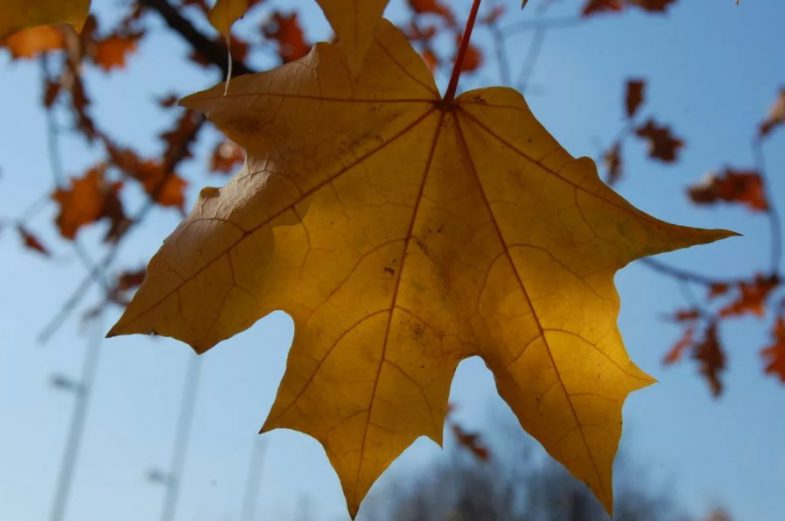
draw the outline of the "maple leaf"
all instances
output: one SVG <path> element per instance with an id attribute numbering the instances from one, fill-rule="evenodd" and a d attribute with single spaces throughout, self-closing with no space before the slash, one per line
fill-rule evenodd
<path id="1" fill-rule="evenodd" d="M 339 44 L 346 54 L 346 60 L 353 74 L 356 75 L 359 71 L 371 46 L 378 27 L 381 22 L 388 0 L 354 0 L 351 7 L 347 6 L 347 0 L 317 0 L 325 15 L 335 31 Z"/>
<path id="2" fill-rule="evenodd" d="M 720 174 L 711 174 L 699 183 L 690 187 L 687 193 L 693 202 L 700 205 L 710 205 L 721 201 L 745 205 L 750 210 L 760 212 L 769 211 L 769 205 L 767 200 L 762 178 L 757 171 L 738 170 L 727 168 Z"/>
<path id="3" fill-rule="evenodd" d="M 212 26 L 222 35 L 227 38 L 229 37 L 232 25 L 239 19 L 243 17 L 249 8 L 253 7 L 259 0 L 217 0 L 213 7 L 208 11 L 208 19 Z"/>
<path id="4" fill-rule="evenodd" d="M 108 72 L 114 69 L 125 68 L 128 56 L 137 50 L 138 43 L 143 34 L 138 32 L 125 35 L 117 34 L 110 35 L 95 42 L 95 54 L 93 58 L 96 64 L 103 70 Z"/>
<path id="5" fill-rule="evenodd" d="M 5 0 L 2 9 L 3 14 L 0 20 L 0 38 L 4 38 L 22 29 L 30 27 L 63 23 L 73 26 L 75 30 L 80 31 L 88 13 L 90 5 L 90 0 Z"/>
<path id="6" fill-rule="evenodd" d="M 186 181 L 175 173 L 165 171 L 165 163 L 158 160 L 141 158 L 132 150 L 119 148 L 110 143 L 108 149 L 112 162 L 116 165 L 126 174 L 139 181 L 148 195 L 154 198 L 157 204 L 171 207 L 182 208 L 185 201 L 184 189 L 187 185 Z"/>
<path id="7" fill-rule="evenodd" d="M 627 357 L 616 323 L 620 303 L 613 284 L 614 273 L 635 258 L 731 236 L 731 232 L 680 227 L 657 220 L 633 207 L 601 182 L 591 159 L 571 157 L 532 116 L 520 92 L 500 87 L 470 91 L 455 99 L 442 99 L 428 69 L 402 33 L 384 21 L 357 76 L 347 68 L 343 46 L 319 43 L 308 56 L 269 72 L 235 78 L 226 97 L 222 85 L 182 100 L 186 107 L 201 111 L 248 153 L 244 168 L 223 188 L 204 188 L 191 214 L 166 241 L 150 263 L 146 280 L 110 334 L 154 333 L 182 339 L 200 353 L 248 327 L 273 310 L 284 309 L 293 317 L 297 331 L 282 384 L 262 431 L 292 427 L 320 440 L 338 473 L 352 516 L 374 480 L 419 435 L 441 442 L 450 383 L 460 360 L 481 355 L 495 376 L 499 391 L 528 431 L 593 490 L 610 512 L 612 505 L 611 467 L 621 430 L 621 404 L 629 393 L 654 381 Z"/>

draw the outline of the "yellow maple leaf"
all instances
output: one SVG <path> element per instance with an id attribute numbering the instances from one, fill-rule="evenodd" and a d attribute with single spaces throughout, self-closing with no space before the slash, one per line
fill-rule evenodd
<path id="1" fill-rule="evenodd" d="M 365 59 L 367 53 L 372 43 L 377 29 L 382 19 L 382 15 L 389 0 L 317 0 L 334 30 L 339 44 L 346 54 L 347 63 L 354 74 L 358 73 Z"/>
<path id="2" fill-rule="evenodd" d="M 270 312 L 282 308 L 294 318 L 296 332 L 282 384 L 263 430 L 285 427 L 308 433 L 321 442 L 339 475 L 352 516 L 375 479 L 418 436 L 425 435 L 440 444 L 450 384 L 459 361 L 477 354 L 492 370 L 499 391 L 527 430 L 612 510 L 611 468 L 620 435 L 622 403 L 629 393 L 653 382 L 627 356 L 616 323 L 620 303 L 612 281 L 616 271 L 635 258 L 728 237 L 732 232 L 688 228 L 665 223 L 639 211 L 601 182 L 591 159 L 571 157 L 534 118 L 520 93 L 504 87 L 469 91 L 455 99 L 443 100 L 426 65 L 399 31 L 384 20 L 357 77 L 347 69 L 341 47 L 319 43 L 307 57 L 269 72 L 236 78 L 227 97 L 220 86 L 184 99 L 185 106 L 202 111 L 248 154 L 246 165 L 224 188 L 204 188 L 192 212 L 150 262 L 146 281 L 110 334 L 153 333 L 179 338 L 200 352 L 245 329 Z"/>
<path id="3" fill-rule="evenodd" d="M 24 28 L 42 25 L 48 25 L 60 23 L 66 23 L 71 25 L 79 32 L 89 12 L 90 0 L 5 0 L 2 7 L 2 17 L 0 17 L 0 39 L 8 36 Z"/>

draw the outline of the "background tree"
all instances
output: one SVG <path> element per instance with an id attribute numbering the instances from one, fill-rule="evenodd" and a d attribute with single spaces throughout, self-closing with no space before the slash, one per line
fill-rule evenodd
<path id="1" fill-rule="evenodd" d="M 382 497 L 374 503 L 373 518 L 407 521 L 597 521 L 609 519 L 602 507 L 583 485 L 549 458 L 539 458 L 529 439 L 520 436 L 519 427 L 506 415 L 487 422 L 488 438 L 465 432 L 457 424 L 452 424 L 457 430 L 448 441 L 445 457 L 428 465 L 415 476 L 401 476 L 390 484 Z M 671 521 L 686 520 L 666 492 L 657 492 L 644 475 L 625 455 L 621 455 L 617 478 L 616 510 L 613 519 L 625 521 Z"/>

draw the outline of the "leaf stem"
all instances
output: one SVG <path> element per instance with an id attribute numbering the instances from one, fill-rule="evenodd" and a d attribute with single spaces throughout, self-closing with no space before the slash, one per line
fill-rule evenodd
<path id="1" fill-rule="evenodd" d="M 476 20 L 480 5 L 481 0 L 474 0 L 462 37 L 451 75 L 448 87 L 444 97 L 443 101 L 448 104 L 454 100 L 463 64 Z"/>

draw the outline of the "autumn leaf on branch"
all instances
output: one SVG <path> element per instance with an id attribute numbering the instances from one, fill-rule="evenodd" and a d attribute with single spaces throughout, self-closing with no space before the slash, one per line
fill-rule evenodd
<path id="1" fill-rule="evenodd" d="M 122 35 L 118 34 L 110 35 L 95 42 L 95 54 L 93 58 L 96 64 L 102 69 L 107 72 L 116 69 L 125 67 L 128 56 L 136 51 L 138 43 L 143 33 L 131 33 L 133 34 Z"/>
<path id="2" fill-rule="evenodd" d="M 719 174 L 711 174 L 702 181 L 688 189 L 688 195 L 693 202 L 700 205 L 709 205 L 721 202 L 740 204 L 746 206 L 749 210 L 757 212 L 766 212 L 769 208 L 762 177 L 757 171 L 739 170 L 728 168 Z"/>
<path id="3" fill-rule="evenodd" d="M 673 135 L 669 127 L 660 125 L 650 118 L 646 123 L 635 129 L 635 135 L 647 142 L 649 157 L 665 162 L 671 162 L 676 161 L 679 150 L 684 146 L 684 142 Z"/>
<path id="4" fill-rule="evenodd" d="M 761 317 L 765 314 L 767 300 L 772 292 L 780 285 L 781 281 L 777 275 L 766 275 L 758 274 L 750 280 L 742 280 L 736 285 L 737 295 L 732 301 L 720 309 L 719 314 L 722 317 L 730 317 L 751 314 Z"/>
<path id="5" fill-rule="evenodd" d="M 245 329 L 273 310 L 284 309 L 295 319 L 296 336 L 278 395 L 263 430 L 285 427 L 307 432 L 322 443 L 339 475 L 352 516 L 377 476 L 419 435 L 441 442 L 450 383 L 460 360 L 479 354 L 493 371 L 499 389 L 524 426 L 598 496 L 609 512 L 612 508 L 611 468 L 621 428 L 621 404 L 630 392 L 653 382 L 626 355 L 616 323 L 619 304 L 612 280 L 617 270 L 638 257 L 728 237 L 732 233 L 669 225 L 637 210 L 601 182 L 591 159 L 571 157 L 534 118 L 519 92 L 505 88 L 482 88 L 454 98 L 455 81 L 442 98 L 429 71 L 403 34 L 384 20 L 364 53 L 361 45 L 317 44 L 308 56 L 267 73 L 237 77 L 225 97 L 222 86 L 185 98 L 185 106 L 202 111 L 248 154 L 245 167 L 223 188 L 204 188 L 195 208 L 151 261 L 144 284 L 110 334 L 155 333 L 182 339 L 200 352 Z M 335 27 L 353 26 L 360 13 L 354 13 Z M 365 53 L 361 70 L 346 66 Z"/>
<path id="6" fill-rule="evenodd" d="M 56 223 L 63 237 L 73 240 L 76 236 L 78 230 L 82 227 L 105 218 L 112 222 L 106 237 L 110 239 L 116 237 L 128 222 L 123 210 L 122 204 L 119 198 L 119 193 L 122 187 L 122 182 L 109 182 L 105 180 L 106 165 L 101 164 L 88 170 L 82 178 L 71 178 L 71 185 L 66 188 L 59 188 L 52 194 L 52 199 L 56 201 L 59 207 L 59 213 L 56 219 Z"/>

